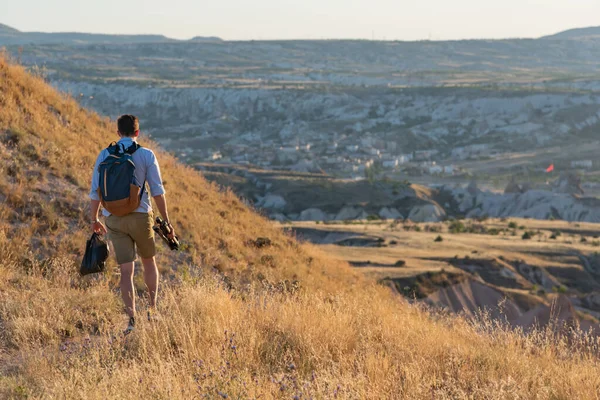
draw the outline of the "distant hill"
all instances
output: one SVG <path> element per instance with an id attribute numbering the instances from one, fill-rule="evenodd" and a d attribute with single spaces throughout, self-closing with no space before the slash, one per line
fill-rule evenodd
<path id="1" fill-rule="evenodd" d="M 169 38 L 163 35 L 151 35 L 147 34 L 135 35 L 101 34 L 70 32 L 44 33 L 46 32 L 23 32 L 3 24 L 0 24 L 0 45 L 44 44 L 67 44 L 71 45 L 82 44 L 117 44 L 132 43 L 136 44 L 143 43 L 166 43 L 179 42 L 179 40 Z M 204 41 L 209 42 L 222 41 L 222 39 L 215 37 L 195 37 L 189 41 L 199 42 Z"/>
<path id="2" fill-rule="evenodd" d="M 577 28 L 564 31 L 551 35 L 542 37 L 541 39 L 589 39 L 591 38 L 596 39 L 600 39 L 600 26 L 596 27 Z"/>
<path id="3" fill-rule="evenodd" d="M 191 42 L 221 42 L 224 40 L 222 39 L 214 36 L 208 37 L 196 36 L 189 40 Z"/>
<path id="4" fill-rule="evenodd" d="M 8 33 L 10 34 L 19 33 L 21 32 L 11 27 L 0 23 L 0 34 L 3 34 Z"/>

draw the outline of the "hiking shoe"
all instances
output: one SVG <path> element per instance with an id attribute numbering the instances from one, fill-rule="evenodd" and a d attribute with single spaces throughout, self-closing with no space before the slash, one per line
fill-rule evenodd
<path id="1" fill-rule="evenodd" d="M 124 332 L 124 335 L 128 335 L 129 334 L 133 331 L 135 330 L 135 319 L 134 317 L 130 317 L 128 325 Z"/>

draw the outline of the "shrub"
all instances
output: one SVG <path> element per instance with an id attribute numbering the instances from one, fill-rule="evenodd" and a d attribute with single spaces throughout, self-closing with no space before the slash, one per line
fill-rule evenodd
<path id="1" fill-rule="evenodd" d="M 442 242 L 443 240 L 442 236 L 440 235 L 439 235 L 435 238 L 434 242 Z"/>
<path id="2" fill-rule="evenodd" d="M 486 214 L 484 214 L 481 216 L 476 218 L 477 221 L 480 222 L 484 222 L 488 220 L 489 218 L 490 217 Z"/>
<path id="3" fill-rule="evenodd" d="M 567 293 L 567 289 L 566 287 L 561 285 L 562 286 L 557 286 L 553 287 L 553 291 L 557 293 L 561 293 L 562 294 Z"/>
<path id="4" fill-rule="evenodd" d="M 441 231 L 441 227 L 436 225 L 430 226 L 431 225 L 426 225 L 424 228 L 425 232 L 438 233 L 442 232 Z"/>
<path id="5" fill-rule="evenodd" d="M 404 267 L 406 264 L 407 263 L 403 260 L 399 260 L 393 265 L 396 267 Z"/>
<path id="6" fill-rule="evenodd" d="M 533 237 L 532 236 L 530 232 L 524 232 L 524 234 L 522 236 L 522 240 L 529 240 Z"/>
<path id="7" fill-rule="evenodd" d="M 511 229 L 517 229 L 518 226 L 516 222 L 512 221 L 508 223 L 508 228 Z"/>
<path id="8" fill-rule="evenodd" d="M 537 284 L 533 284 L 533 285 L 531 289 L 531 290 L 533 293 L 537 293 L 538 289 L 539 289 L 539 285 Z"/>
<path id="9" fill-rule="evenodd" d="M 466 228 L 463 222 L 456 220 L 454 221 L 452 221 L 449 226 L 449 232 L 454 234 L 459 233 L 464 233 L 466 230 Z"/>

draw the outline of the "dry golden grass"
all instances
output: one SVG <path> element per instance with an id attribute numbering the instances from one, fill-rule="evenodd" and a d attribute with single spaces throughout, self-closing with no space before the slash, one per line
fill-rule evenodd
<path id="1" fill-rule="evenodd" d="M 241 204 L 231 193 L 222 192 L 164 152 L 158 152 L 174 219 L 187 249 L 177 254 L 163 251 L 160 258 L 163 274 L 160 304 L 163 319 L 150 324 L 142 320 L 135 333 L 124 338 L 118 334 L 123 327 L 122 307 L 114 285 L 114 270 L 101 277 L 80 279 L 75 271 L 88 233 L 85 215 L 87 187 L 96 153 L 114 138 L 114 124 L 87 111 L 19 68 L 0 59 L 0 170 L 0 398 L 75 398 L 80 399 L 171 398 L 485 398 L 489 399 L 526 398 L 555 399 L 598 398 L 600 379 L 597 343 L 593 338 L 577 337 L 568 341 L 554 338 L 550 332 L 540 332 L 527 337 L 484 321 L 475 325 L 460 319 L 435 316 L 408 304 L 354 273 L 345 263 L 329 259 L 312 246 L 300 245 Z M 274 245 L 259 249 L 248 243 L 258 237 L 269 237 Z"/>

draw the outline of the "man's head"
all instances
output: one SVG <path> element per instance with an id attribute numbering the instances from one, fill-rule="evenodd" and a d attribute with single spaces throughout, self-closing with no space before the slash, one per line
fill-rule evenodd
<path id="1" fill-rule="evenodd" d="M 137 137 L 139 134 L 139 121 L 137 117 L 133 115 L 126 114 L 119 117 L 117 122 L 118 128 L 118 133 L 123 137 Z"/>

